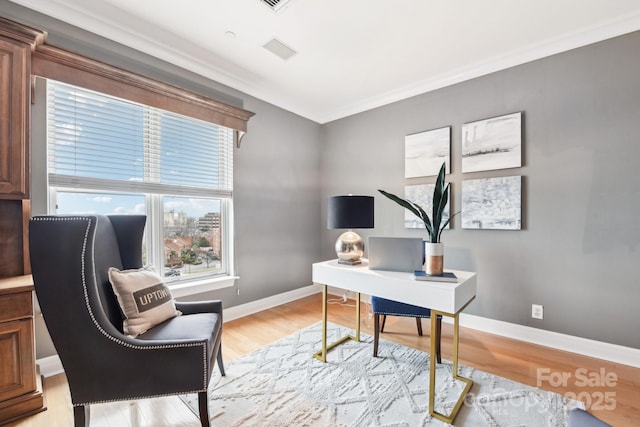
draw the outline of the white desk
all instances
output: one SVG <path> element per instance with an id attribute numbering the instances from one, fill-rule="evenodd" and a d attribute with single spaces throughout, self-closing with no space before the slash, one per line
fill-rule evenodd
<path id="1" fill-rule="evenodd" d="M 366 260 L 361 265 L 351 266 L 338 264 L 337 259 L 312 264 L 312 281 L 322 286 L 323 296 L 323 338 L 322 349 L 313 356 L 324 363 L 328 351 L 348 340 L 360 341 L 360 294 L 364 293 L 431 309 L 430 381 L 429 410 L 431 415 L 445 422 L 452 424 L 472 384 L 471 380 L 458 375 L 459 314 L 476 296 L 476 274 L 471 272 L 452 270 L 458 278 L 458 283 L 426 281 L 415 280 L 412 273 L 374 270 L 369 270 Z M 454 318 L 454 334 L 453 377 L 465 383 L 465 387 L 449 416 L 436 412 L 434 404 L 435 376 L 435 337 L 436 319 L 438 315 Z M 348 336 L 328 345 L 326 340 L 327 320 L 327 286 L 331 286 L 356 292 L 356 336 Z"/>

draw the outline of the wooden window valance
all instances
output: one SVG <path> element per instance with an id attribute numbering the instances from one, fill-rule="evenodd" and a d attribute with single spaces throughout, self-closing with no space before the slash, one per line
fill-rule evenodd
<path id="1" fill-rule="evenodd" d="M 0 18 L 0 37 L 4 37 L 24 44 L 30 46 L 31 49 L 35 49 L 35 47 L 44 43 L 46 36 L 46 32 L 41 31 L 15 22 L 4 18 Z"/>
<path id="2" fill-rule="evenodd" d="M 53 46 L 44 44 L 37 47 L 32 55 L 32 74 L 79 86 L 118 97 L 231 128 L 243 135 L 247 129 L 247 122 L 254 113 L 223 103 L 171 85 L 148 78 Z"/>

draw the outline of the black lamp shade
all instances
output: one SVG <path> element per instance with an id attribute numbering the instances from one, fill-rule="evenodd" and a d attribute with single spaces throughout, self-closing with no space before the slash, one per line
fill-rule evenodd
<path id="1" fill-rule="evenodd" d="M 328 229 L 351 229 L 374 228 L 374 197 L 370 196 L 336 196 L 329 198 L 328 207 L 327 225 Z"/>

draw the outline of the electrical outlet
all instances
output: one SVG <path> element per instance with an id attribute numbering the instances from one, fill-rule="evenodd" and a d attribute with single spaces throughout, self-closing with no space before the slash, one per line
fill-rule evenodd
<path id="1" fill-rule="evenodd" d="M 543 305 L 533 304 L 532 303 L 532 308 L 531 317 L 535 319 L 543 319 Z"/>

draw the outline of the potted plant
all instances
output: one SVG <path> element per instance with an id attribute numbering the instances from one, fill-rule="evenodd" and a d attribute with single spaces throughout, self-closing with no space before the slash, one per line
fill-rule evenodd
<path id="1" fill-rule="evenodd" d="M 427 274 L 436 275 L 443 275 L 443 252 L 444 246 L 441 240 L 441 236 L 442 232 L 457 213 L 451 215 L 443 224 L 442 217 L 445 208 L 448 202 L 450 183 L 445 184 L 445 172 L 446 166 L 443 162 L 437 177 L 433 194 L 433 206 L 431 219 L 423 208 L 417 204 L 409 200 L 403 199 L 395 195 L 379 189 L 380 193 L 407 209 L 423 221 L 429 237 L 425 244 L 425 270 Z"/>

